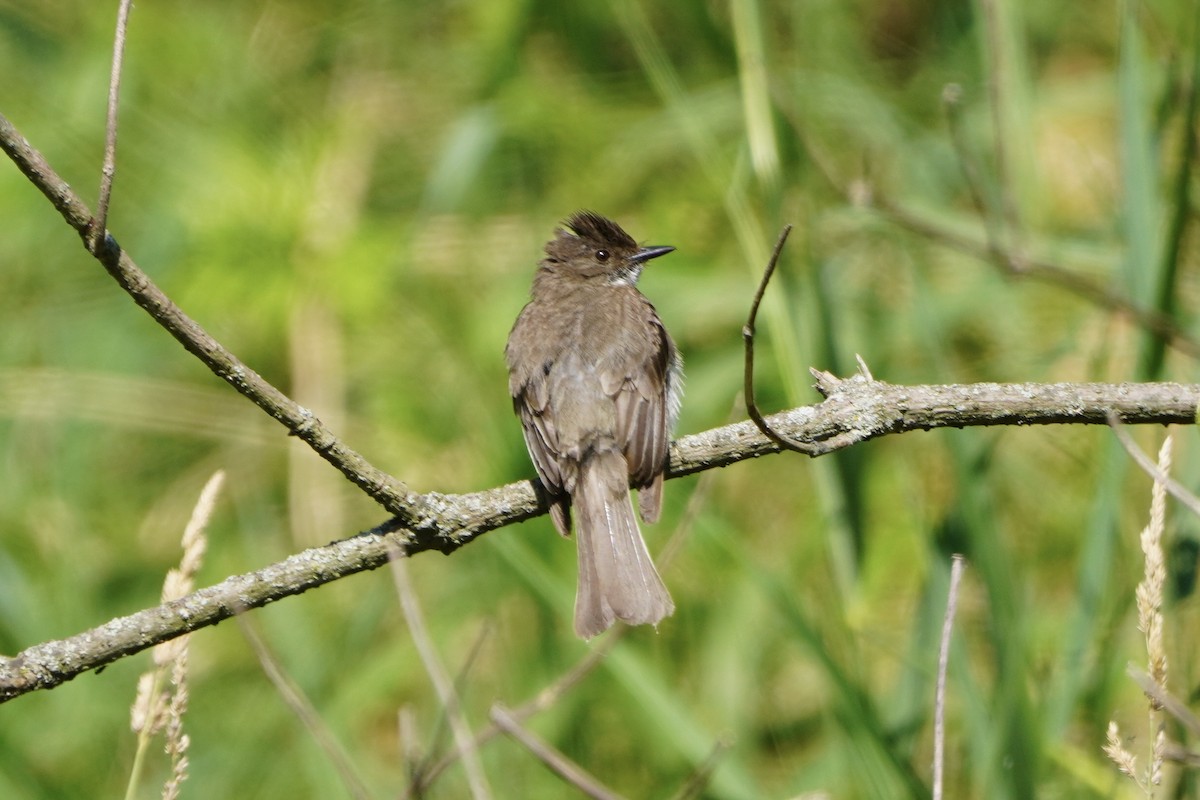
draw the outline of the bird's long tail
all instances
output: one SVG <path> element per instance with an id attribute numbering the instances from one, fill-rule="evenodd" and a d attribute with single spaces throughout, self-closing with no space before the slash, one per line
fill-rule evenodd
<path id="1" fill-rule="evenodd" d="M 591 638 L 609 628 L 616 618 L 630 624 L 656 624 L 674 611 L 674 604 L 652 561 L 636 521 L 629 492 L 627 467 L 624 457 L 614 449 L 591 453 L 583 463 L 572 499 L 577 513 L 579 580 L 575 609 L 575 631 L 581 638 Z"/>

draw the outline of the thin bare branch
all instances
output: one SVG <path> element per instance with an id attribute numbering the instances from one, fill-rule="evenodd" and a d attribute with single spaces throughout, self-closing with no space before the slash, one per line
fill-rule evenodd
<path id="1" fill-rule="evenodd" d="M 90 226 L 89 249 L 93 253 L 98 252 L 107 232 L 107 218 L 115 172 L 119 94 L 129 13 L 132 6 L 132 0 L 120 0 L 114 43 L 107 108 L 105 151 L 95 219 Z"/>
<path id="2" fill-rule="evenodd" d="M 1090 276 L 1049 261 L 1036 258 L 1021 248 L 1020 252 L 1003 244 L 981 192 L 979 172 L 966 149 L 958 116 L 962 87 L 949 83 L 943 90 L 943 104 L 949 116 L 951 138 L 974 206 L 984 228 L 983 241 L 961 233 L 918 214 L 880 194 L 870 182 L 863 178 L 844 180 L 837 174 L 832 162 L 806 133 L 799 119 L 793 118 L 793 125 L 806 151 L 831 189 L 843 196 L 852 206 L 869 209 L 890 223 L 944 246 L 990 263 L 1009 276 L 1037 281 L 1065 291 L 1095 306 L 1126 317 L 1139 327 L 1161 338 L 1176 350 L 1193 358 L 1200 358 L 1200 340 L 1171 315 L 1152 308 L 1144 308 Z"/>
<path id="3" fill-rule="evenodd" d="M 708 755 L 696 768 L 671 799 L 674 800 L 692 800 L 692 798 L 700 797 L 708 785 L 715 770 L 721 758 L 728 752 L 732 745 L 730 741 L 723 739 L 718 739 L 714 744 Z"/>
<path id="4" fill-rule="evenodd" d="M 1006 59 L 1004 46 L 1005 32 L 1001 30 L 1000 11 L 997 7 L 996 0 L 980 0 L 983 12 L 983 28 L 986 41 L 987 73 L 986 83 L 988 94 L 993 133 L 993 153 L 1001 199 L 1002 217 L 1005 221 L 1010 246 L 1016 244 L 1020 230 L 1018 210 L 1013 190 L 1012 161 L 1007 150 L 1011 136 L 1009 122 L 1005 117 L 1006 107 L 1001 91 L 1013 83 L 1010 77 L 1012 66 Z"/>
<path id="5" fill-rule="evenodd" d="M 338 772 L 349 795 L 357 800 L 370 800 L 371 794 L 344 750 L 299 685 L 289 676 L 266 644 L 246 617 L 238 616 L 242 632 L 258 659 L 265 674 L 287 706 L 291 709 Z"/>
<path id="6" fill-rule="evenodd" d="M 974 208 L 984 227 L 987 250 L 993 259 L 1002 261 L 1008 269 L 1019 272 L 1018 259 L 1005 259 L 1001 234 L 997 229 L 995 216 L 989 207 L 984 191 L 984 185 L 977 162 L 972 156 L 966 137 L 962 116 L 962 85 L 952 83 L 944 86 L 941 97 L 953 148 Z M 993 119 L 996 113 L 993 109 Z"/>
<path id="7" fill-rule="evenodd" d="M 1200 737 L 1200 717 L 1190 710 L 1184 702 L 1164 688 L 1142 669 L 1130 664 L 1127 668 L 1127 673 L 1142 690 L 1146 694 L 1147 698 L 1159 705 L 1185 727 L 1195 737 Z"/>
<path id="8" fill-rule="evenodd" d="M 439 717 L 430 738 L 431 743 L 426 754 L 422 759 L 414 749 L 413 757 L 408 759 L 410 781 L 403 797 L 411 796 L 415 791 L 419 797 L 431 785 L 437 776 L 431 775 L 437 766 L 444 764 L 446 768 L 463 756 L 457 747 L 452 747 L 450 752 L 454 757 L 440 756 L 439 744 L 446 726 L 447 716 L 444 714 Z M 491 624 L 489 619 L 480 629 L 464 662 L 453 680 L 453 689 L 456 695 L 461 696 L 466 678 L 490 632 Z M 475 752 L 487 739 L 480 733 L 475 733 L 468 743 L 467 752 Z"/>
<path id="9" fill-rule="evenodd" d="M 620 800 L 620 796 L 605 787 L 595 778 L 560 752 L 525 728 L 500 704 L 494 704 L 491 711 L 491 717 L 501 730 L 520 743 L 551 770 L 581 792 L 594 800 Z"/>
<path id="10" fill-rule="evenodd" d="M 870 207 L 889 222 L 945 246 L 990 263 L 1013 276 L 1037 281 L 1063 290 L 1098 307 L 1126 317 L 1141 328 L 1162 338 L 1178 351 L 1194 358 L 1200 358 L 1200 341 L 1185 329 L 1173 318 L 1156 310 L 1143 308 L 1124 296 L 1088 276 L 1053 263 L 1013 252 L 993 242 L 990 236 L 982 243 L 914 213 L 882 197 L 873 197 Z"/>
<path id="11" fill-rule="evenodd" d="M 1129 455 L 1142 470 L 1156 482 L 1164 486 L 1168 492 L 1178 500 L 1192 513 L 1200 517 L 1200 499 L 1188 489 L 1163 472 L 1138 446 L 1124 428 L 1122 423 L 1126 422 L 1119 413 L 1112 411 L 1108 416 L 1108 423 L 1112 428 L 1119 442 Z"/>
<path id="12" fill-rule="evenodd" d="M 553 706 L 565 695 L 601 664 L 616 644 L 632 629 L 627 626 L 618 626 L 603 638 L 571 669 L 551 684 L 540 691 L 528 702 L 507 712 L 510 717 L 522 723 Z M 415 776 L 404 797 L 420 797 L 440 775 L 462 756 L 462 751 L 456 747 L 426 771 Z M 494 722 L 476 733 L 471 743 L 472 747 L 479 748 L 503 732 Z"/>
<path id="13" fill-rule="evenodd" d="M 776 267 L 783 248 L 792 229 L 790 223 L 782 229 L 752 302 L 748 318 L 742 332 L 745 350 L 744 363 L 744 394 L 748 415 L 762 433 L 783 448 L 815 456 L 814 447 L 807 443 L 794 440 L 775 431 L 767 424 L 758 408 L 755 398 L 754 381 L 754 348 L 757 314 L 767 287 Z"/>
<path id="14" fill-rule="evenodd" d="M 488 800 L 492 794 L 475 747 L 469 724 L 462 709 L 454 683 L 442 664 L 426 628 L 420 606 L 408 575 L 406 557 L 398 550 L 392 550 L 389 555 L 394 580 L 401 606 L 415 646 L 442 705 L 456 745 L 461 753 L 472 797 L 478 800 Z"/>

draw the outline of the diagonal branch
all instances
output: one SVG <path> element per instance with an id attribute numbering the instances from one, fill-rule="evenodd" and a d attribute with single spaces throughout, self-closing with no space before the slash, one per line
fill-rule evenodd
<path id="1" fill-rule="evenodd" d="M 0 147 L 36 187 L 47 197 L 68 223 L 83 239 L 85 247 L 133 299 L 188 350 L 215 374 L 287 428 L 290 434 L 302 440 L 361 489 L 408 525 L 418 527 L 431 510 L 391 476 L 373 466 L 361 455 L 341 442 L 311 411 L 292 400 L 241 361 L 177 306 L 134 262 L 111 235 L 105 235 L 103 242 L 92 242 L 91 232 L 98 223 L 84 203 L 4 116 L 0 113 Z"/>
<path id="2" fill-rule="evenodd" d="M 1040 282 L 1065 291 L 1097 307 L 1126 317 L 1143 329 L 1161 338 L 1178 351 L 1194 358 L 1200 358 L 1200 341 L 1173 318 L 1156 309 L 1143 307 L 1085 274 L 1067 269 L 1059 265 L 1014 252 L 999 245 L 989 236 L 983 243 L 911 211 L 882 197 L 877 197 L 868 207 L 892 224 L 942 245 L 993 264 L 1005 274 Z"/>
<path id="3" fill-rule="evenodd" d="M 575 762 L 523 726 L 501 703 L 494 703 L 491 709 L 490 716 L 494 724 L 524 747 L 535 757 L 577 791 L 593 800 L 622 800 L 622 796 L 616 794 L 602 784 L 592 775 Z"/>
<path id="4" fill-rule="evenodd" d="M 397 517 L 373 529 L 324 546 L 308 549 L 257 571 L 237 575 L 173 602 L 136 612 L 70 638 L 34 645 L 13 658 L 0 658 L 0 703 L 37 689 L 52 688 L 79 675 L 178 636 L 220 622 L 236 614 L 387 563 L 390 548 L 398 548 L 408 556 L 431 549 L 449 553 L 489 531 L 545 513 L 546 508 L 531 482 L 525 481 L 475 493 L 459 495 L 428 494 L 415 496 L 413 506 L 430 510 L 414 527 Z M 869 379 L 861 374 L 844 380 L 819 372 L 819 382 L 826 399 L 818 405 L 798 408 L 767 417 L 770 427 L 784 436 L 811 444 L 813 456 L 889 434 L 948 427 L 1053 424 L 1107 424 L 1110 412 L 1127 424 L 1193 424 L 1200 399 L 1200 384 L 994 384 L 903 386 Z M 749 420 L 681 438 L 673 444 L 668 477 L 673 478 L 780 452 L 780 448 Z"/>

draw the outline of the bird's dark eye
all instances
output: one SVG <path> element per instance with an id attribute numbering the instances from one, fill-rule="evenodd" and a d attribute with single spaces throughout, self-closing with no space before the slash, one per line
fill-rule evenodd
<path id="1" fill-rule="evenodd" d="M 601 262 L 605 262 L 609 259 L 610 255 L 609 251 L 604 249 L 596 250 L 595 256 L 596 260 Z"/>

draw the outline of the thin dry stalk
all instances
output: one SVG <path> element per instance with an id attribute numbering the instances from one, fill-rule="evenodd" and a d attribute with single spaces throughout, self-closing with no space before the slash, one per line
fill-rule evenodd
<path id="1" fill-rule="evenodd" d="M 390 559 L 394 579 L 403 612 L 419 655 L 442 704 L 458 750 L 461 754 L 472 797 L 478 800 L 490 800 L 492 794 L 481 764 L 471 731 L 462 709 L 453 683 L 441 662 L 425 627 L 424 618 L 407 572 L 407 560 L 398 549 L 393 548 Z"/>
<path id="2" fill-rule="evenodd" d="M 137 748 L 126 792 L 126 799 L 136 797 L 150 742 L 157 733 L 164 732 L 164 749 L 171 761 L 171 772 L 161 792 L 164 800 L 176 800 L 187 776 L 189 739 L 183 728 L 183 717 L 187 709 L 189 697 L 187 677 L 189 634 L 155 646 L 153 653 L 155 668 L 140 676 L 135 701 L 131 709 L 131 729 L 138 734 Z M 164 581 L 162 596 L 163 603 L 179 599 L 193 591 L 195 579 L 207 547 L 206 529 L 225 476 L 223 471 L 217 471 L 204 486 L 181 539 L 183 554 L 179 567 L 170 569 Z"/>
<path id="3" fill-rule="evenodd" d="M 491 711 L 491 718 L 500 729 L 522 745 L 552 771 L 580 792 L 594 800 L 620 800 L 621 797 L 602 785 L 598 780 L 581 767 L 517 722 L 501 704 L 494 704 Z"/>
<path id="4" fill-rule="evenodd" d="M 940 800 L 943 796 L 943 788 L 945 737 L 945 692 L 951 637 L 958 601 L 959 588 L 966 563 L 965 558 L 959 554 L 955 554 L 952 559 L 948 597 L 939 650 L 935 698 L 934 737 L 933 779 L 932 794 L 933 800 Z"/>
<path id="5" fill-rule="evenodd" d="M 1161 470 L 1136 444 L 1125 428 L 1123 419 L 1114 412 L 1109 412 L 1108 421 L 1123 448 L 1138 465 L 1156 484 L 1162 484 L 1166 491 L 1174 497 L 1196 516 L 1200 518 L 1200 498 Z"/>
<path id="6" fill-rule="evenodd" d="M 404 796 L 412 796 L 415 791 L 418 797 L 427 786 L 419 790 L 414 788 L 426 778 L 438 763 L 444 763 L 445 759 L 440 759 L 440 747 L 447 720 L 445 715 L 440 716 L 429 739 L 430 743 L 426 757 L 421 758 L 415 737 L 415 715 L 410 706 L 409 715 L 411 723 L 410 734 L 413 738 L 402 746 L 407 747 L 416 757 L 405 761 L 409 778 L 409 785 Z M 476 637 L 467 656 L 452 683 L 456 695 L 461 695 L 468 675 L 490 633 L 491 627 L 490 622 L 485 622 Z M 473 749 L 479 749 L 482 741 L 486 741 L 482 733 L 476 733 L 472 739 Z M 454 760 L 459 757 L 457 748 L 453 748 Z"/>
<path id="7" fill-rule="evenodd" d="M 1010 120 L 1005 118 L 1008 106 L 1000 92 L 1011 83 L 1012 66 L 1005 57 L 1004 38 L 1001 28 L 1000 11 L 995 0 L 981 0 L 984 33 L 987 41 L 988 78 L 987 85 L 993 130 L 994 157 L 1002 207 L 1002 218 L 1006 224 L 1009 239 L 1015 241 L 1020 233 L 1020 225 L 1018 209 L 1014 194 L 1013 162 L 1008 151 L 1011 126 Z"/>
<path id="8" fill-rule="evenodd" d="M 617 643 L 632 629 L 627 626 L 615 627 L 572 668 L 551 684 L 540 691 L 529 701 L 515 709 L 507 711 L 508 716 L 522 722 L 554 706 L 566 694 L 602 663 Z M 418 797 L 428 790 L 435 780 L 468 751 L 478 749 L 501 733 L 501 728 L 493 722 L 478 732 L 469 743 L 467 750 L 457 745 L 437 762 L 427 769 L 414 776 L 404 797 Z"/>
<path id="9" fill-rule="evenodd" d="M 706 758 L 697 766 L 680 787 L 678 791 L 672 796 L 671 800 L 690 800 L 702 796 L 708 785 L 721 759 L 732 747 L 732 742 L 726 739 L 719 739 L 714 744 Z"/>
<path id="10" fill-rule="evenodd" d="M 1165 532 L 1165 522 L 1167 487 L 1164 482 L 1156 480 L 1153 485 L 1150 523 L 1142 532 L 1140 541 L 1145 563 L 1143 579 L 1136 591 L 1140 630 L 1145 634 L 1148 659 L 1148 672 L 1152 680 L 1164 690 L 1168 688 L 1168 662 L 1163 639 L 1163 614 L 1166 574 L 1163 540 Z M 1165 726 L 1162 704 L 1150 697 L 1149 710 L 1150 731 L 1155 731 L 1147 780 L 1150 784 L 1156 786 L 1160 784 L 1165 742 Z M 1158 469 L 1164 475 L 1169 475 L 1171 463 L 1173 436 L 1168 434 L 1159 452 Z"/>
<path id="11" fill-rule="evenodd" d="M 302 689 L 288 674 L 244 614 L 237 616 L 243 634 L 257 657 L 266 675 L 285 703 L 303 724 L 339 774 L 350 796 L 356 800 L 369 800 L 371 793 L 356 771 L 353 764 Z"/>
<path id="12" fill-rule="evenodd" d="M 397 727 L 399 754 L 403 764 L 410 778 L 410 787 L 424 774 L 426 761 L 422 754 L 422 749 L 418 739 L 418 730 L 414 710 L 411 704 L 403 704 L 397 711 Z M 409 792 L 407 796 L 412 796 L 411 787 Z"/>

